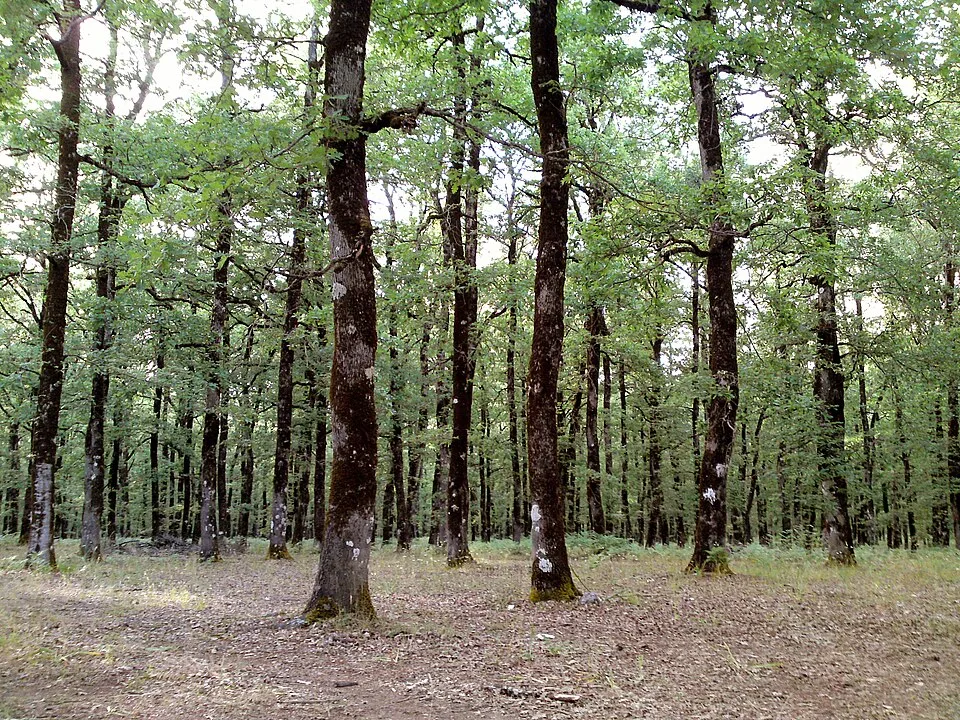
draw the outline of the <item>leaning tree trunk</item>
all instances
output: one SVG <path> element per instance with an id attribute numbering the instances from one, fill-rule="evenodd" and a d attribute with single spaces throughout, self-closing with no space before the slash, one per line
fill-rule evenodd
<path id="1" fill-rule="evenodd" d="M 846 565 L 856 565 L 851 524 L 849 516 L 844 454 L 844 380 L 839 348 L 835 284 L 830 270 L 811 279 L 817 291 L 816 362 L 814 384 L 814 396 L 819 405 L 818 466 L 821 493 L 824 501 L 822 534 L 830 562 Z M 836 228 L 826 201 L 826 177 L 830 148 L 826 141 L 818 137 L 808 159 L 809 176 L 804 188 L 812 235 L 832 249 L 836 247 Z"/>
<path id="2" fill-rule="evenodd" d="M 600 442 L 598 430 L 599 398 L 599 380 L 601 360 L 600 336 L 609 335 L 602 308 L 594 304 L 586 321 L 586 329 L 589 335 L 586 364 L 587 397 L 586 410 L 586 449 L 587 482 L 586 491 L 589 518 L 591 531 L 597 534 L 605 534 L 606 528 L 602 496 L 602 480 L 600 460 Z"/>
<path id="3" fill-rule="evenodd" d="M 377 422 L 373 382 L 377 341 L 376 300 L 373 266 L 372 233 L 366 183 L 366 136 L 359 131 L 363 93 L 366 44 L 369 29 L 371 0 L 331 0 L 328 36 L 325 41 L 324 116 L 334 129 L 327 144 L 332 159 L 327 170 L 331 255 L 333 259 L 334 345 L 330 397 L 333 450 L 326 532 L 315 585 L 304 612 L 308 622 L 347 611 L 369 616 L 375 614 L 369 591 L 368 568 L 377 484 Z"/>
<path id="4" fill-rule="evenodd" d="M 560 88 L 559 51 L 556 32 L 557 0 L 533 0 L 530 4 L 531 84 L 538 115 L 542 160 L 533 336 L 530 361 L 527 409 L 532 531 L 531 596 L 532 601 L 573 599 L 577 593 L 572 579 L 565 542 L 562 491 L 559 481 L 557 422 L 557 387 L 563 340 L 564 293 L 567 241 L 567 217 L 569 190 L 566 179 L 569 162 L 565 100 Z"/>
<path id="5" fill-rule="evenodd" d="M 700 60 L 688 60 L 690 86 L 696 109 L 698 143 L 700 150 L 702 182 L 708 193 L 707 204 L 714 216 L 709 227 L 709 241 L 706 274 L 710 321 L 709 344 L 709 364 L 714 387 L 707 411 L 707 430 L 698 476 L 698 506 L 694 538 L 694 550 L 686 571 L 729 572 L 726 557 L 722 551 L 726 540 L 726 496 L 727 478 L 733 446 L 739 395 L 736 339 L 737 317 L 733 288 L 733 261 L 735 232 L 728 218 L 724 216 L 725 199 L 723 158 L 720 131 L 719 105 L 714 84 L 714 71 Z"/>
<path id="6" fill-rule="evenodd" d="M 50 41 L 59 61 L 61 77 L 60 123 L 58 133 L 58 165 L 51 237 L 51 250 L 47 257 L 47 281 L 43 307 L 41 365 L 37 397 L 37 415 L 32 436 L 32 474 L 33 500 L 27 554 L 27 566 L 37 563 L 56 569 L 54 545 L 54 471 L 56 460 L 63 377 L 64 346 L 69 279 L 70 247 L 76 205 L 79 167 L 78 146 L 81 94 L 80 47 L 81 8 L 78 0 L 64 0 L 64 12 L 60 20 L 61 39 Z"/>

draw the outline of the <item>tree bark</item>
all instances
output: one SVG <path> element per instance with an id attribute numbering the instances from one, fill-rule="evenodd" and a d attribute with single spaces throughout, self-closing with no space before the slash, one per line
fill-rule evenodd
<path id="1" fill-rule="evenodd" d="M 955 547 L 960 551 L 960 392 L 955 381 L 949 378 L 947 392 L 947 459 L 948 493 L 950 503 Z M 951 256 L 945 266 L 947 323 L 951 330 L 954 323 L 957 303 L 957 270 Z"/>
<path id="2" fill-rule="evenodd" d="M 480 148 L 478 143 L 468 138 L 466 131 L 466 86 L 468 75 L 465 61 L 461 60 L 458 69 L 460 87 L 454 100 L 454 115 L 465 121 L 454 126 L 454 152 L 447 183 L 442 230 L 451 248 L 454 273 L 453 342 L 452 371 L 452 436 L 450 444 L 450 462 L 447 489 L 447 565 L 456 567 L 472 561 L 469 549 L 470 491 L 468 472 L 468 454 L 473 398 L 473 383 L 476 366 L 478 295 L 475 277 L 478 234 L 477 184 L 480 166 Z M 455 35 L 454 44 L 464 54 L 464 32 Z M 477 109 L 474 101 L 471 115 L 475 115 Z M 482 30 L 482 19 L 477 27 Z"/>
<path id="3" fill-rule="evenodd" d="M 822 534 L 830 562 L 845 565 L 856 565 L 852 529 L 849 516 L 844 452 L 844 380 L 839 349 L 835 285 L 831 270 L 813 277 L 812 282 L 817 291 L 816 362 L 814 384 L 814 396 L 819 405 L 818 466 L 821 493 L 824 501 Z M 826 140 L 818 136 L 812 149 L 805 149 L 809 176 L 803 186 L 812 235 L 832 248 L 836 247 L 836 229 L 826 198 L 826 175 L 831 147 Z"/>
<path id="4" fill-rule="evenodd" d="M 601 306 L 593 305 L 585 325 L 589 336 L 586 363 L 587 396 L 586 411 L 587 483 L 586 490 L 588 510 L 591 531 L 597 534 L 604 534 L 607 530 L 602 498 L 602 480 L 600 460 L 600 440 L 598 434 L 599 384 L 601 357 L 600 337 L 609 334 Z"/>
<path id="5" fill-rule="evenodd" d="M 662 473 L 662 448 L 660 436 L 661 413 L 660 409 L 662 385 L 661 378 L 661 355 L 663 340 L 662 330 L 658 327 L 657 334 L 652 343 L 652 353 L 654 378 L 648 398 L 649 420 L 648 425 L 648 466 L 650 501 L 650 506 L 645 545 L 650 548 L 659 543 L 666 544 L 669 540 L 667 519 L 663 511 L 664 495 Z"/>
<path id="6" fill-rule="evenodd" d="M 61 78 L 58 141 L 58 164 L 51 237 L 51 250 L 47 257 L 47 281 L 43 305 L 41 365 L 37 396 L 37 415 L 32 436 L 32 471 L 33 501 L 27 553 L 27 567 L 38 563 L 57 569 L 54 547 L 54 470 L 56 462 L 63 377 L 64 346 L 69 279 L 70 248 L 77 197 L 79 166 L 78 147 L 81 94 L 80 30 L 83 18 L 78 0 L 64 0 L 63 13 L 59 20 L 61 38 L 51 41 L 59 62 Z"/>
<path id="7" fill-rule="evenodd" d="M 308 179 L 302 175 L 297 178 L 297 195 L 296 200 L 298 221 L 295 226 L 287 282 L 283 333 L 280 346 L 277 398 L 276 448 L 274 458 L 272 513 L 267 558 L 272 559 L 292 559 L 286 544 L 288 517 L 288 487 L 290 471 L 294 384 L 293 374 L 295 358 L 294 342 L 298 326 L 306 255 L 306 232 L 304 224 L 308 218 L 311 201 Z"/>
<path id="8" fill-rule="evenodd" d="M 366 44 L 370 20 L 370 0 L 332 0 L 325 48 L 324 115 L 335 131 L 327 142 L 333 158 L 327 169 L 331 255 L 333 259 L 334 345 L 330 397 L 333 444 L 329 506 L 322 552 L 315 585 L 304 612 L 307 622 L 349 611 L 370 617 L 375 614 L 369 591 L 368 568 L 377 484 L 377 422 L 374 392 L 374 372 L 377 341 L 376 298 L 373 268 L 372 231 L 366 185 L 366 138 L 359 130 L 363 92 Z"/>
<path id="9" fill-rule="evenodd" d="M 739 395 L 737 350 L 736 344 L 737 316 L 732 282 L 735 232 L 725 213 L 726 196 L 718 101 L 714 81 L 714 70 L 700 60 L 688 59 L 690 87 L 696 110 L 698 143 L 700 151 L 702 182 L 707 194 L 707 206 L 713 215 L 709 228 L 709 242 L 706 275 L 710 319 L 709 362 L 714 385 L 707 413 L 707 432 L 698 476 L 698 504 L 693 553 L 687 571 L 729 572 L 723 549 L 726 541 L 726 486 L 736 424 Z M 707 10 L 714 20 L 709 4 Z"/>
<path id="10" fill-rule="evenodd" d="M 7 514 L 4 521 L 3 528 L 4 533 L 16 533 L 19 529 L 19 489 L 18 484 L 20 480 L 20 424 L 14 421 L 9 427 L 8 444 L 8 461 L 9 477 L 5 497 L 5 503 L 7 507 Z"/>
<path id="11" fill-rule="evenodd" d="M 621 512 L 623 516 L 623 538 L 632 538 L 631 519 L 631 513 L 629 500 L 628 483 L 629 453 L 627 425 L 627 403 L 625 362 L 621 357 L 618 368 L 620 411 L 620 474 Z"/>
<path id="12" fill-rule="evenodd" d="M 530 479 L 532 538 L 531 600 L 570 600 L 578 595 L 573 582 L 565 543 L 562 490 L 558 482 L 559 470 L 556 403 L 559 367 L 562 355 L 565 272 L 566 268 L 568 189 L 566 178 L 569 161 L 565 101 L 560 85 L 556 0 L 532 0 L 530 4 L 531 84 L 537 111 L 542 161 L 533 337 L 528 378 L 528 456 Z"/>
<path id="13" fill-rule="evenodd" d="M 518 411 L 516 399 L 516 339 L 518 328 L 518 309 L 515 294 L 511 292 L 509 307 L 506 359 L 506 386 L 511 464 L 512 492 L 511 518 L 512 522 L 512 538 L 514 542 L 519 542 L 523 539 L 525 528 L 523 509 L 524 492 L 520 458 L 520 449 L 518 427 Z M 512 216 L 514 195 L 511 194 L 508 209 L 508 226 L 509 230 L 507 263 L 511 268 L 515 267 L 517 260 L 517 235 L 513 230 Z"/>

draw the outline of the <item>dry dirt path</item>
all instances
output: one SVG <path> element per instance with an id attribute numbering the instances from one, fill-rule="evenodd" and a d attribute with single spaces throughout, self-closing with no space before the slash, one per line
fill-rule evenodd
<path id="1" fill-rule="evenodd" d="M 200 565 L 191 557 L 114 556 L 101 566 L 82 566 L 69 542 L 57 546 L 61 563 L 74 566 L 57 577 L 18 570 L 23 553 L 9 543 L 0 545 L 0 718 L 285 719 L 510 718 L 804 719 L 960 719 L 960 554 L 862 552 L 860 569 L 829 569 L 804 555 L 748 549 L 734 556 L 735 576 L 723 578 L 688 577 L 680 573 L 687 555 L 679 550 L 637 552 L 621 558 L 581 553 L 573 563 L 582 587 L 603 597 L 601 604 L 529 604 L 524 597 L 527 580 L 526 557 L 507 549 L 475 547 L 478 564 L 456 571 L 446 571 L 442 559 L 422 546 L 403 558 L 388 550 L 375 552 L 371 575 L 379 622 L 369 628 L 344 622 L 301 628 L 290 626 L 308 596 L 317 557 L 302 551 L 293 562 L 267 562 L 257 548 L 214 565 Z"/>

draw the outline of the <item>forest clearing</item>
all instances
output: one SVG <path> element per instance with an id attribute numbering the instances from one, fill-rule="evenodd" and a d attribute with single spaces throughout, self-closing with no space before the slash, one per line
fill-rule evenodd
<path id="1" fill-rule="evenodd" d="M 941 720 L 960 716 L 960 558 L 953 551 L 862 549 L 858 568 L 825 567 L 819 554 L 750 546 L 733 553 L 734 576 L 699 576 L 682 573 L 687 553 L 677 548 L 642 549 L 619 540 L 570 538 L 570 553 L 579 589 L 599 594 L 599 604 L 528 602 L 529 547 L 508 542 L 474 543 L 475 564 L 448 570 L 444 555 L 420 542 L 403 555 L 388 546 L 371 554 L 371 589 L 380 619 L 371 624 L 341 618 L 304 627 L 290 622 L 304 610 L 318 555 L 305 547 L 288 563 L 267 562 L 262 540 L 216 564 L 198 564 L 194 555 L 147 556 L 116 553 L 103 563 L 85 564 L 76 554 L 76 543 L 61 544 L 60 576 L 23 572 L 21 554 L 9 541 L 0 547 L 0 718 L 210 718 L 251 719 L 524 718 L 735 718 L 801 720 L 818 718 Z"/>

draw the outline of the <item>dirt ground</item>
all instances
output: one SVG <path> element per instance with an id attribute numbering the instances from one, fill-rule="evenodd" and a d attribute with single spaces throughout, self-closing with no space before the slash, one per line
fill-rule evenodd
<path id="1" fill-rule="evenodd" d="M 292 623 L 307 599 L 315 571 L 317 553 L 306 548 L 291 562 L 265 560 L 258 544 L 217 564 L 199 565 L 193 556 L 112 556 L 102 565 L 83 565 L 69 541 L 57 545 L 64 572 L 58 575 L 22 571 L 22 548 L 0 542 L 0 718 L 305 719 L 507 718 L 514 720 L 553 718 L 947 719 L 960 717 L 960 553 L 860 551 L 859 569 L 827 569 L 818 555 L 748 548 L 733 555 L 734 576 L 720 578 L 685 576 L 685 550 L 605 552 L 595 544 L 572 551 L 579 589 L 599 594 L 599 604 L 529 603 L 527 557 L 509 544 L 474 545 L 475 564 L 452 572 L 432 549 L 420 546 L 402 557 L 388 549 L 374 552 L 370 578 L 379 620 L 370 626 L 342 620 L 303 628 Z"/>

